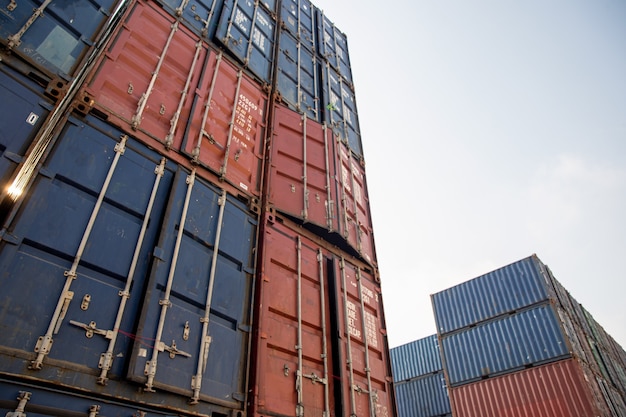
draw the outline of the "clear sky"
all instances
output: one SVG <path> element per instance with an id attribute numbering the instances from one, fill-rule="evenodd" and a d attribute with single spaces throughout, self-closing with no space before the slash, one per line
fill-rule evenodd
<path id="1" fill-rule="evenodd" d="M 536 253 L 570 292 L 622 346 L 626 348 L 626 0 L 411 0 L 382 2 L 367 0 L 314 0 L 315 4 L 347 35 L 354 78 L 389 339 L 391 348 L 436 333 L 429 295 Z"/>

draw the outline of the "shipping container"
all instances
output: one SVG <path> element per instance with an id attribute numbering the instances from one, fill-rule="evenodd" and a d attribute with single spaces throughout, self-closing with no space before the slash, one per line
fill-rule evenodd
<path id="1" fill-rule="evenodd" d="M 3 191 L 7 186 L 12 173 L 25 155 L 32 141 L 43 124 L 54 105 L 51 100 L 45 98 L 46 86 L 39 84 L 37 79 L 26 77 L 8 66 L 0 63 L 0 186 Z"/>
<path id="2" fill-rule="evenodd" d="M 442 370 L 443 366 L 441 360 L 439 344 L 436 334 L 390 349 L 394 381 L 399 382 L 424 375 L 431 374 Z"/>
<path id="3" fill-rule="evenodd" d="M 271 86 L 273 75 L 274 49 L 276 44 L 277 26 L 275 15 L 275 2 L 264 4 L 250 0 L 225 0 L 216 35 L 218 42 L 258 78 L 262 84 Z"/>
<path id="4" fill-rule="evenodd" d="M 259 273 L 257 286 L 255 340 L 250 413 L 254 415 L 288 416 L 293 415 L 336 415 L 383 416 L 394 415 L 392 384 L 380 288 L 375 272 L 368 269 L 367 265 L 338 251 L 322 239 L 284 218 L 268 215 L 265 219 L 263 232 L 260 239 Z"/>
<path id="5" fill-rule="evenodd" d="M 355 159 L 350 151 L 333 133 L 331 129 L 285 107 L 278 105 L 274 109 L 274 114 L 267 191 L 270 205 L 276 210 L 286 214 L 317 230 L 317 233 L 333 243 L 357 254 L 370 263 L 376 263 L 372 223 L 364 167 Z"/>
<path id="6" fill-rule="evenodd" d="M 239 68 L 234 65 L 181 25 L 180 18 L 176 19 L 152 3 L 139 1 L 134 6 L 117 35 L 111 43 L 104 58 L 91 75 L 85 94 L 93 98 L 94 106 L 93 113 L 137 137 L 145 143 L 167 155 L 168 150 L 181 152 L 188 159 L 213 173 L 212 182 L 225 181 L 249 196 L 259 195 L 266 116 L 267 94 Z"/>
<path id="7" fill-rule="evenodd" d="M 347 84 L 348 88 L 353 89 L 352 73 L 348 50 L 347 38 L 345 34 L 340 31 L 328 17 L 324 14 L 323 10 L 316 9 L 317 41 L 317 49 L 318 53 L 343 79 Z"/>
<path id="8" fill-rule="evenodd" d="M 552 305 L 544 304 L 510 315 L 503 316 L 468 329 L 447 335 L 441 338 L 442 358 L 450 386 L 455 386 L 513 371 L 565 358 L 572 354 L 569 342 L 564 334 L 559 316 Z"/>
<path id="9" fill-rule="evenodd" d="M 70 118 L 10 225 L 2 230 L 0 248 L 0 334 L 0 374 L 27 379 L 34 384 L 53 384 L 60 390 L 94 393 L 104 398 L 166 409 L 169 413 L 228 414 L 245 408 L 252 287 L 256 241 L 257 215 L 250 212 L 246 204 L 165 158 L 105 122 L 89 116 L 84 119 Z"/>
<path id="10" fill-rule="evenodd" d="M 9 49 L 18 54 L 32 65 L 52 75 L 57 75 L 70 80 L 80 68 L 83 60 L 98 38 L 99 33 L 108 17 L 113 13 L 118 0 L 77 0 L 70 3 L 62 0 L 22 0 L 18 2 L 10 1 L 0 9 L 0 40 Z"/>
<path id="11" fill-rule="evenodd" d="M 316 43 L 317 30 L 316 21 L 316 10 L 314 5 L 308 0 L 281 0 L 281 26 L 290 32 L 299 42 L 303 46 L 309 51 L 317 56 Z"/>
<path id="12" fill-rule="evenodd" d="M 432 302 L 438 334 L 442 335 L 463 328 L 473 325 L 497 316 L 510 313 L 520 309 L 555 297 L 549 278 L 546 273 L 543 265 L 535 254 L 523 259 L 432 295 Z"/>
<path id="13" fill-rule="evenodd" d="M 505 416 L 528 417 L 616 417 L 624 414 L 612 414 L 602 399 L 598 398 L 597 385 L 592 376 L 574 359 L 568 359 L 478 382 L 452 388 L 449 393 L 454 417 L 500 417 Z"/>
<path id="14" fill-rule="evenodd" d="M 423 375 L 419 377 L 394 383 L 398 413 L 398 417 L 447 417 L 452 415 L 451 410 L 450 401 L 443 372 L 439 372 Z"/>
<path id="15" fill-rule="evenodd" d="M 184 25 L 192 30 L 208 42 L 212 42 L 214 38 L 224 1 L 225 0 L 157 0 L 172 16 L 181 17 Z"/>

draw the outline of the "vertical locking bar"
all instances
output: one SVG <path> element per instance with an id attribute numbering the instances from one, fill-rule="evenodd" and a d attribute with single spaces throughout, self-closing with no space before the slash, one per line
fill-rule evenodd
<path id="1" fill-rule="evenodd" d="M 16 33 L 8 37 L 9 42 L 8 45 L 9 49 L 11 49 L 15 46 L 19 46 L 21 43 L 21 39 L 24 34 L 43 13 L 46 8 L 51 2 L 53 0 L 45 0 L 38 8 L 33 10 L 33 14 L 31 16 L 20 30 Z"/>
<path id="2" fill-rule="evenodd" d="M 318 249 L 318 256 L 317 254 L 319 276 L 320 292 L 321 323 L 322 335 L 322 356 L 324 372 L 323 379 L 324 377 L 324 410 L 323 417 L 330 417 L 329 390 L 328 365 L 328 360 L 326 316 L 325 283 L 324 264 L 324 257 L 321 249 Z"/>
<path id="3" fill-rule="evenodd" d="M 302 364 L 303 360 L 302 345 L 302 259 L 301 261 L 302 254 L 301 239 L 298 235 L 296 244 L 297 254 L 297 295 L 296 299 L 297 305 L 297 320 L 298 324 L 297 329 L 297 345 L 295 346 L 298 358 L 298 366 L 295 385 L 297 394 L 296 417 L 304 417 L 303 392 L 303 368 Z"/>
<path id="4" fill-rule="evenodd" d="M 327 227 L 329 231 L 333 231 L 334 206 L 334 202 L 332 199 L 332 191 L 330 168 L 328 144 L 328 128 L 325 122 L 322 127 L 323 128 L 324 142 L 325 163 L 326 177 L 326 184 L 327 200 L 326 204 L 327 218 Z"/>
<path id="5" fill-rule="evenodd" d="M 136 246 L 127 277 L 124 289 L 118 293 L 121 298 L 109 343 L 107 351 L 101 355 L 100 365 L 101 373 L 96 382 L 101 385 L 106 385 L 108 379 L 107 375 L 112 366 L 113 358 L 113 352 L 127 301 L 130 296 L 130 290 L 134 277 L 136 267 L 149 221 L 159 185 L 160 181 L 164 174 L 166 159 L 162 158 L 159 165 L 155 166 L 155 179 L 149 201 L 146 210 Z"/>
<path id="6" fill-rule="evenodd" d="M 30 400 L 32 393 L 27 391 L 19 391 L 19 396 L 17 397 L 18 403 L 16 409 L 12 412 L 7 412 L 5 416 L 8 417 L 25 417 L 28 415 L 24 412 L 27 402 Z"/>
<path id="7" fill-rule="evenodd" d="M 357 267 L 356 270 L 356 278 L 358 285 L 359 298 L 361 313 L 362 331 L 364 347 L 365 365 L 365 370 L 368 387 L 369 405 L 370 417 L 376 417 L 376 411 L 374 401 L 375 394 L 373 393 L 371 379 L 371 372 L 369 358 L 369 346 L 368 341 L 369 333 L 367 325 L 366 313 L 363 296 L 363 287 L 362 282 L 361 269 Z"/>
<path id="8" fill-rule="evenodd" d="M 154 71 L 153 71 L 151 79 L 146 91 L 142 95 L 139 101 L 135 115 L 131 119 L 131 126 L 133 129 L 137 129 L 141 123 L 143 111 L 144 111 L 148 100 L 151 94 L 160 72 L 161 67 L 167 54 L 171 41 L 174 35 L 178 30 L 179 23 L 178 18 L 171 26 L 171 30 L 165 45 L 159 58 L 158 62 Z"/>
<path id="9" fill-rule="evenodd" d="M 302 176 L 303 186 L 303 205 L 302 216 L 304 220 L 308 219 L 309 192 L 307 184 L 308 179 L 307 178 L 307 118 L 306 114 L 302 114 L 303 132 L 303 142 L 302 146 L 303 152 L 303 172 Z"/>
<path id="10" fill-rule="evenodd" d="M 203 116 L 201 125 L 196 144 L 192 153 L 192 162 L 197 163 L 199 162 L 200 153 L 201 149 L 202 139 L 205 135 L 209 135 L 205 129 L 211 105 L 212 97 L 216 86 L 216 82 L 219 71 L 220 66 L 222 59 L 222 53 L 220 52 L 216 58 L 216 63 L 212 78 L 211 85 L 208 96 L 205 103 Z"/>
<path id="11" fill-rule="evenodd" d="M 213 294 L 217 265 L 219 254 L 219 247 L 223 223 L 223 219 L 225 208 L 227 201 L 227 195 L 225 190 L 222 190 L 222 193 L 218 200 L 219 207 L 219 212 L 217 222 L 217 227 L 213 252 L 205 305 L 204 314 L 200 321 L 202 322 L 202 329 L 200 341 L 200 353 L 198 359 L 196 375 L 192 377 L 192 384 L 193 395 L 189 404 L 197 404 L 199 399 L 203 372 L 204 374 L 208 361 L 208 357 L 211 340 L 209 335 L 210 313 L 213 298 Z"/>
<path id="12" fill-rule="evenodd" d="M 345 267 L 345 261 L 343 257 L 341 257 L 340 264 L 343 293 L 344 315 L 344 321 L 347 350 L 347 362 L 349 373 L 350 395 L 350 403 L 351 411 L 350 416 L 356 417 L 356 411 L 355 388 L 354 381 L 353 364 L 350 329 L 348 306 L 348 302 Z"/>
<path id="13" fill-rule="evenodd" d="M 343 221 L 343 228 L 344 226 L 343 234 L 344 238 L 349 242 L 349 219 L 347 206 L 348 202 L 348 198 L 346 190 L 346 186 L 344 178 L 344 169 L 340 138 L 338 136 L 336 142 L 338 164 L 340 172 L 336 173 L 339 177 L 338 180 L 341 185 L 341 209 Z"/>
<path id="14" fill-rule="evenodd" d="M 127 136 L 122 134 L 121 141 L 115 147 L 115 156 L 110 167 L 93 209 L 70 270 L 65 272 L 66 280 L 54 312 L 50 321 L 46 334 L 39 337 L 35 350 L 38 354 L 35 360 L 31 362 L 30 368 L 36 370 L 41 370 L 44 358 L 50 351 L 53 341 L 53 334 L 58 333 L 73 294 L 70 290 L 71 284 L 76 277 L 76 272 L 103 200 L 120 157 L 124 153 Z"/>
<path id="15" fill-rule="evenodd" d="M 241 83 L 243 76 L 243 69 L 240 69 L 237 75 L 237 83 L 233 105 L 233 110 L 229 126 L 229 130 L 225 149 L 223 166 L 220 169 L 220 179 L 225 179 L 227 168 L 234 127 L 236 117 L 238 110 L 239 95 Z"/>
<path id="16" fill-rule="evenodd" d="M 193 187 L 195 181 L 196 169 L 194 168 L 186 180 L 187 186 L 187 190 L 184 202 L 176 240 L 163 299 L 160 302 L 161 308 L 159 320 L 155 337 L 155 345 L 153 349 L 151 360 L 147 363 L 146 370 L 147 379 L 144 390 L 148 392 L 154 392 L 153 384 L 156 373 L 159 348 L 162 343 L 161 339 L 163 331 L 167 310 L 171 305 L 170 296 L 177 264 L 177 261 L 179 253 L 190 200 Z"/>
<path id="17" fill-rule="evenodd" d="M 362 230 L 360 224 L 358 212 L 357 191 L 354 178 L 355 174 L 353 167 L 353 161 L 352 152 L 348 146 L 348 158 L 350 181 L 351 185 L 352 195 L 354 206 L 354 212 L 355 230 L 357 250 L 361 253 L 362 251 Z"/>

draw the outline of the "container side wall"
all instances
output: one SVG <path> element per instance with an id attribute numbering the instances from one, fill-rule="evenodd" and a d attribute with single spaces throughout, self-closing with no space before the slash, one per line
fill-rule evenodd
<path id="1" fill-rule="evenodd" d="M 434 335 L 390 349 L 390 354 L 392 362 L 393 376 L 395 382 L 399 382 L 424 375 L 433 373 L 443 369 L 437 335 Z"/>
<path id="2" fill-rule="evenodd" d="M 394 383 L 398 412 L 398 417 L 440 417 L 451 416 L 451 410 L 450 401 L 443 372 L 439 372 L 434 374 L 423 376 L 420 378 Z"/>

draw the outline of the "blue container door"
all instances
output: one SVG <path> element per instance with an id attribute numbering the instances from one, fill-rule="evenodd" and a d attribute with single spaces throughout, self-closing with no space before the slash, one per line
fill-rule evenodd
<path id="1" fill-rule="evenodd" d="M 189 396 L 193 403 L 205 399 L 237 408 L 242 407 L 245 396 L 245 383 L 253 266 L 253 249 L 255 245 L 256 222 L 243 203 L 234 199 L 189 173 L 179 170 L 177 174 L 158 245 L 154 250 L 155 259 L 151 278 L 147 290 L 130 370 L 131 378 L 144 383 L 147 390 L 167 390 Z"/>
<path id="2" fill-rule="evenodd" d="M 53 105 L 43 98 L 44 88 L 29 79 L 24 77 L 1 64 L 0 69 L 0 186 L 4 189 L 13 171 L 21 160 L 37 132 L 42 125 Z"/>
<path id="3" fill-rule="evenodd" d="M 279 49 L 277 73 L 277 88 L 283 101 L 287 103 L 290 108 L 305 115 L 309 118 L 316 121 L 321 121 L 319 89 L 319 73 L 315 55 L 307 49 L 285 30 L 281 30 L 279 41 Z"/>
<path id="4" fill-rule="evenodd" d="M 315 34 L 316 32 L 314 6 L 307 0 L 282 0 L 281 5 L 281 21 L 282 27 L 286 28 L 305 48 L 314 53 L 316 52 L 315 45 Z"/>
<path id="5" fill-rule="evenodd" d="M 0 36 L 3 42 L 20 53 L 36 65 L 51 72 L 72 75 L 87 49 L 92 46 L 100 29 L 115 5 L 116 0 L 80 0 L 76 1 L 56 0 L 51 1 L 29 0 L 15 2 L 14 8 L 12 5 L 0 7 Z"/>
<path id="6" fill-rule="evenodd" d="M 324 14 L 321 10 L 317 10 L 317 23 L 318 33 L 317 46 L 319 55 L 325 59 L 352 88 L 353 81 L 348 51 L 347 38 L 345 34 L 338 30 L 335 26 Z"/>
<path id="7" fill-rule="evenodd" d="M 272 15 L 259 4 L 249 0 L 226 0 L 217 30 L 216 38 L 253 73 L 268 85 L 272 77 L 272 68 L 276 31 L 276 23 Z"/>
<path id="8" fill-rule="evenodd" d="M 362 158 L 363 154 L 362 150 L 360 130 L 358 120 L 355 95 L 349 87 L 332 67 L 327 63 L 322 65 L 322 93 L 324 109 L 324 116 L 323 121 L 330 125 L 342 141 L 347 144 L 353 153 Z"/>
<path id="9" fill-rule="evenodd" d="M 164 8 L 174 16 L 180 16 L 184 22 L 185 26 L 193 30 L 206 40 L 211 41 L 215 34 L 223 5 L 224 0 L 189 0 L 185 2 L 181 2 L 181 0 L 158 0 L 158 2 L 163 4 Z"/>
<path id="10" fill-rule="evenodd" d="M 55 147 L 8 230 L 3 230 L 0 254 L 0 329 L 2 350 L 27 352 L 31 357 L 30 372 L 26 361 L 11 372 L 30 373 L 33 378 L 41 377 L 72 381 L 69 370 L 100 375 L 103 383 L 111 375 L 124 375 L 138 308 L 143 300 L 143 281 L 149 270 L 151 246 L 158 232 L 158 221 L 162 215 L 162 203 L 166 198 L 172 173 L 155 174 L 162 159 L 139 144 L 120 138 L 119 132 L 107 130 L 107 126 L 96 122 L 93 126 L 75 120 L 67 123 Z M 64 369 L 56 375 L 41 371 L 49 366 Z M 157 179 L 160 183 L 154 194 L 155 205 L 150 203 Z M 18 366 L 8 361 L 0 360 L 1 366 Z"/>

